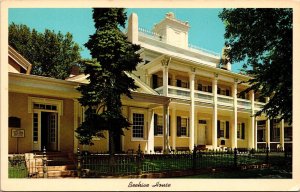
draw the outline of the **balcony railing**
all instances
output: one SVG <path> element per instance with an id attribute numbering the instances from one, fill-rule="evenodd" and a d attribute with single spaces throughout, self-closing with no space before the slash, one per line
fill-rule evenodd
<path id="1" fill-rule="evenodd" d="M 190 97 L 190 89 L 178 87 L 172 86 L 168 86 L 168 94 L 171 96 L 178 98 L 185 99 L 189 99 Z"/>
<path id="2" fill-rule="evenodd" d="M 219 104 L 231 107 L 233 106 L 233 98 L 229 96 L 219 95 L 218 94 L 217 102 L 218 100 L 218 104 Z"/>
<path id="3" fill-rule="evenodd" d="M 260 110 L 264 107 L 265 103 L 255 101 L 254 107 L 256 110 Z"/>
<path id="4" fill-rule="evenodd" d="M 237 98 L 237 107 L 240 108 L 247 109 L 251 109 L 251 101 L 244 99 Z"/>
<path id="5" fill-rule="evenodd" d="M 201 91 L 195 90 L 195 101 L 205 102 L 208 103 L 212 103 L 213 101 L 213 94 L 211 93 Z"/>
<path id="6" fill-rule="evenodd" d="M 173 86 L 168 85 L 168 94 L 170 97 L 182 99 L 190 100 L 190 89 L 186 88 L 179 87 Z M 203 91 L 195 90 L 195 101 L 203 102 L 208 103 L 213 103 L 213 93 L 205 92 Z M 229 107 L 233 107 L 233 97 L 218 94 L 217 97 L 218 105 L 226 106 Z M 237 98 L 237 106 L 238 108 L 251 110 L 251 101 L 245 99 Z M 264 103 L 256 102 L 255 103 L 255 108 L 259 109 L 264 106 Z M 162 86 L 155 89 L 159 94 L 163 95 L 163 86 Z"/>

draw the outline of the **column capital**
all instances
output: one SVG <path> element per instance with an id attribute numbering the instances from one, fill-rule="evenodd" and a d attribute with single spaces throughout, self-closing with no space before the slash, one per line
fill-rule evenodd
<path id="1" fill-rule="evenodd" d="M 171 56 L 170 58 L 165 57 L 165 58 L 161 60 L 161 63 L 163 67 L 168 67 L 169 64 L 171 60 Z"/>
<path id="2" fill-rule="evenodd" d="M 219 75 L 218 73 L 214 73 L 214 79 L 217 80 Z"/>

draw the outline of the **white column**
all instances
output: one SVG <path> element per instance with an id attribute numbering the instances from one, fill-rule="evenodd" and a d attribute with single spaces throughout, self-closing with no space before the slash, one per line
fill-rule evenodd
<path id="1" fill-rule="evenodd" d="M 218 75 L 216 74 L 215 73 L 215 77 L 212 82 L 213 99 L 213 103 L 212 126 L 212 145 L 215 150 L 217 147 L 217 81 L 218 81 L 217 79 Z"/>
<path id="2" fill-rule="evenodd" d="M 77 133 L 75 132 L 78 127 L 78 117 L 79 103 L 77 99 L 74 99 L 74 134 L 73 132 L 74 136 L 74 140 L 73 143 L 74 141 L 73 146 L 74 144 L 73 151 L 75 153 L 77 153 L 78 144 Z"/>
<path id="3" fill-rule="evenodd" d="M 148 132 L 147 149 L 147 153 L 149 154 L 150 152 L 154 152 L 154 113 L 153 109 L 149 109 L 148 112 L 148 127 L 149 125 Z"/>
<path id="4" fill-rule="evenodd" d="M 195 73 L 193 70 L 193 72 L 189 74 L 190 88 L 190 98 L 191 102 L 190 107 L 189 124 L 190 126 L 189 143 L 189 149 L 192 150 L 193 150 L 194 146 L 194 138 L 195 120 L 195 111 L 194 96 L 195 78 Z"/>
<path id="5" fill-rule="evenodd" d="M 234 148 L 238 147 L 237 144 L 237 79 L 235 79 L 235 81 L 233 85 L 232 86 L 233 105 L 233 124 L 231 134 L 231 147 Z"/>
<path id="6" fill-rule="evenodd" d="M 254 124 L 255 124 L 254 129 L 255 129 L 254 132 L 254 148 L 257 149 L 257 121 L 255 117 Z"/>
<path id="7" fill-rule="evenodd" d="M 265 134 L 266 140 L 266 144 L 270 149 L 270 121 L 269 117 L 266 121 L 266 125 L 265 129 L 266 127 Z M 266 98 L 266 103 L 270 102 L 269 101 L 269 97 Z"/>
<path id="8" fill-rule="evenodd" d="M 167 65 L 163 65 L 163 94 L 164 96 L 168 96 L 168 67 Z"/>
<path id="9" fill-rule="evenodd" d="M 177 135 L 176 130 L 177 126 L 176 122 L 177 124 L 176 119 L 177 121 L 176 113 L 176 109 L 174 108 L 172 109 L 171 118 L 171 137 L 172 147 L 175 151 L 176 147 L 176 139 Z"/>
<path id="10" fill-rule="evenodd" d="M 280 123 L 280 144 L 283 150 L 284 150 L 284 119 L 282 119 Z"/>
<path id="11" fill-rule="evenodd" d="M 165 104 L 164 103 L 163 110 L 163 136 L 164 142 L 163 149 L 164 153 L 168 154 L 169 152 L 170 147 L 169 146 L 169 134 L 168 130 L 169 122 L 169 103 Z"/>
<path id="12" fill-rule="evenodd" d="M 252 149 L 253 148 L 254 148 L 255 143 L 254 139 L 255 135 L 255 119 L 254 102 L 254 92 L 252 89 L 250 92 L 251 109 L 250 123 L 248 127 L 247 126 L 248 130 L 248 148 Z"/>

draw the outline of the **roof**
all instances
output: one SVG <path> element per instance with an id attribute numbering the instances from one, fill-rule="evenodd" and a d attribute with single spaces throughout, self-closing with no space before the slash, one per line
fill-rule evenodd
<path id="1" fill-rule="evenodd" d="M 32 64 L 24 57 L 13 48 L 14 47 L 8 46 L 8 53 L 9 57 L 10 57 L 22 68 L 26 71 L 26 74 L 30 74 L 32 66 Z"/>

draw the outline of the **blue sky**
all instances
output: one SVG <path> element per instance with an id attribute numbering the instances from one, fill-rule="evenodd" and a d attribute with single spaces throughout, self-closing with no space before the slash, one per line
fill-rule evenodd
<path id="1" fill-rule="evenodd" d="M 218 17 L 218 13 L 223 9 L 218 9 L 190 8 L 186 9 L 182 8 L 171 8 L 173 9 L 159 8 L 155 9 L 151 8 L 142 8 L 138 9 L 126 9 L 127 15 L 128 17 L 133 12 L 137 13 L 139 20 L 139 26 L 151 30 L 154 24 L 159 22 L 164 18 L 166 13 L 171 11 L 171 12 L 175 13 L 175 17 L 183 21 L 188 21 L 190 25 L 189 38 L 189 43 L 205 49 L 220 53 L 224 44 L 224 31 L 225 33 L 224 25 Z M 43 32 L 46 28 L 57 32 L 60 31 L 63 33 L 69 32 L 73 34 L 73 38 L 81 47 L 83 49 L 81 53 L 82 57 L 86 58 L 90 58 L 89 51 L 82 45 L 88 41 L 89 35 L 93 34 L 95 30 L 92 18 L 92 9 L 84 8 L 81 9 L 77 8 L 64 9 L 56 8 L 39 9 L 19 8 L 11 8 L 9 11 L 9 23 L 24 24 L 41 32 Z M 233 71 L 238 72 L 239 65 L 232 65 Z"/>

